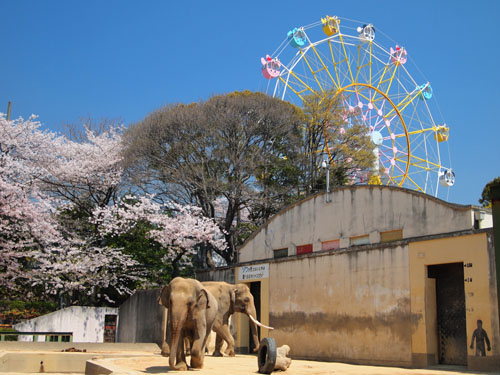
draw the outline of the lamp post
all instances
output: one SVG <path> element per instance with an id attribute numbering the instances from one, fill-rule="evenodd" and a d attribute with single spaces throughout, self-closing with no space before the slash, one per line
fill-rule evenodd
<path id="1" fill-rule="evenodd" d="M 326 169 L 326 203 L 328 203 L 330 202 L 329 195 L 330 191 L 329 182 L 330 175 L 329 177 L 330 170 L 329 172 L 329 160 L 328 162 L 326 157 L 325 157 L 321 164 L 321 168 L 324 169 Z"/>

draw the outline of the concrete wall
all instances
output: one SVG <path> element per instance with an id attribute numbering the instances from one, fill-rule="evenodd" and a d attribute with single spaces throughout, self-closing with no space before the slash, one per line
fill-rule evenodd
<path id="1" fill-rule="evenodd" d="M 466 310 L 466 324 L 468 357 L 467 361 L 469 369 L 481 371 L 500 371 L 500 340 L 499 315 L 496 288 L 495 258 L 492 237 L 492 233 L 485 232 L 474 234 L 434 239 L 410 243 L 411 309 L 412 315 L 416 317 L 412 342 L 414 361 L 416 365 L 425 366 L 437 363 L 438 340 L 436 326 L 436 303 L 435 288 L 428 284 L 434 280 L 427 277 L 427 267 L 433 265 L 459 262 L 464 264 L 464 282 Z M 482 320 L 484 329 L 488 334 L 491 344 L 491 351 L 486 351 L 486 357 L 476 356 L 475 349 L 469 348 L 478 319 Z"/>
<path id="2" fill-rule="evenodd" d="M 119 311 L 119 318 L 117 332 L 117 342 L 144 343 L 156 343 L 161 346 L 164 338 L 166 319 L 165 308 L 157 303 L 157 299 L 160 293 L 161 289 L 154 289 L 150 290 L 139 290 L 120 306 Z"/>
<path id="3" fill-rule="evenodd" d="M 46 315 L 35 318 L 25 322 L 14 325 L 14 328 L 19 331 L 30 332 L 73 332 L 73 342 L 86 342 L 97 343 L 104 342 L 104 323 L 105 315 L 118 315 L 118 308 L 72 306 Z M 20 336 L 19 341 L 33 341 L 33 336 Z M 38 341 L 45 341 L 45 336 L 39 336 Z"/>
<path id="4" fill-rule="evenodd" d="M 201 282 L 206 281 L 224 281 L 232 284 L 235 283 L 235 276 L 234 267 L 219 267 L 221 268 L 214 269 L 196 270 L 195 278 Z"/>
<path id="5" fill-rule="evenodd" d="M 394 246 L 365 250 L 358 250 L 288 261 L 270 263 L 269 322 L 275 329 L 268 334 L 275 338 L 278 345 L 287 344 L 292 348 L 293 355 L 303 358 L 404 366 L 411 366 L 411 324 L 408 246 Z"/>
<path id="6" fill-rule="evenodd" d="M 484 357 L 475 356 L 475 350 L 462 347 L 469 369 L 495 371 L 500 370 L 500 341 L 495 262 L 491 230 L 480 230 L 491 226 L 491 212 L 484 208 L 451 204 L 427 195 L 406 189 L 381 186 L 357 186 L 338 189 L 330 194 L 331 202 L 326 202 L 324 193 L 313 196 L 281 211 L 256 232 L 239 250 L 239 260 L 234 274 L 237 282 L 260 282 L 261 308 L 261 321 L 276 328 L 272 331 L 263 330 L 262 335 L 274 337 L 279 345 L 289 344 L 293 357 L 412 367 L 425 367 L 438 363 L 436 279 L 427 276 L 428 266 L 463 263 L 467 314 L 466 325 L 468 346 L 480 318 L 491 340 L 492 350 Z M 237 318 L 237 346 L 242 352 L 248 344 L 248 322 L 244 316 Z M 243 280 L 237 280 L 248 269 L 266 271 L 242 276 Z M 321 250 L 329 240 L 337 245 L 331 250 Z M 277 249 L 282 257 L 283 249 L 287 249 L 287 257 L 273 258 Z M 298 246 L 306 254 L 297 255 Z"/>
<path id="7" fill-rule="evenodd" d="M 370 244 L 380 242 L 380 232 L 402 229 L 402 238 L 410 238 L 441 233 L 460 231 L 474 228 L 474 207 L 452 204 L 427 195 L 406 189 L 392 187 L 372 186 L 356 186 L 337 189 L 330 194 L 331 202 L 326 203 L 324 194 L 315 195 L 285 209 L 276 215 L 245 243 L 239 251 L 239 262 L 246 262 L 273 258 L 273 250 L 288 248 L 288 255 L 296 255 L 296 246 L 312 243 L 314 251 L 321 250 L 321 241 L 339 240 L 341 249 L 350 246 L 350 237 L 368 235 Z M 491 214 L 487 211 L 485 224 Z"/>

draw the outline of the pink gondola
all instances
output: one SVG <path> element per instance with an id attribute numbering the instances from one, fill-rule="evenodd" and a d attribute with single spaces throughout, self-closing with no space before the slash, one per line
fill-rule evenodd
<path id="1" fill-rule="evenodd" d="M 261 57 L 262 69 L 262 73 L 264 77 L 268 79 L 272 79 L 278 77 L 280 74 L 280 70 L 281 64 L 278 58 L 273 59 L 268 55 L 266 55 L 266 58 Z"/>

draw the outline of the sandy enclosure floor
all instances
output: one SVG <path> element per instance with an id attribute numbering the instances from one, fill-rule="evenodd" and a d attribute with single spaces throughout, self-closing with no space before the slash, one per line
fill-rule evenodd
<path id="1" fill-rule="evenodd" d="M 217 358 L 209 356 L 205 357 L 204 368 L 200 370 L 192 370 L 184 372 L 178 371 L 170 371 L 168 364 L 168 358 L 157 355 L 149 357 L 143 357 L 119 359 L 112 359 L 106 360 L 125 369 L 137 371 L 146 374 L 179 374 L 194 373 L 210 375 L 241 375 L 258 374 L 257 357 L 248 355 L 239 355 L 232 357 Z M 346 375 L 447 375 L 480 374 L 460 368 L 454 368 L 448 367 L 440 369 L 407 369 L 391 367 L 352 365 L 341 363 L 318 362 L 314 361 L 293 360 L 289 369 L 285 372 L 276 372 L 272 374 L 295 375 L 321 375 L 325 374 Z"/>

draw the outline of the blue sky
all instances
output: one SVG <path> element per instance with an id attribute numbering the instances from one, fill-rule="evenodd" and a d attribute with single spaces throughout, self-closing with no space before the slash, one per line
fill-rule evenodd
<path id="1" fill-rule="evenodd" d="M 327 14 L 371 23 L 411 52 L 411 57 L 423 74 L 431 83 L 444 119 L 451 129 L 450 148 L 452 164 L 457 180 L 448 197 L 451 202 L 476 205 L 485 183 L 500 175 L 500 125 L 497 114 L 500 107 L 500 89 L 498 23 L 500 1 L 492 0 L 465 1 L 461 0 L 417 1 L 252 1 L 48 1 L 1 0 L 0 44 L 2 51 L 0 62 L 0 112 L 6 112 L 8 100 L 13 102 L 12 117 L 37 115 L 46 128 L 60 131 L 62 123 L 77 123 L 80 117 L 104 118 L 121 118 L 126 125 L 139 121 L 149 113 L 167 103 L 199 101 L 215 94 L 241 90 L 261 90 L 260 57 L 275 50 L 291 28 L 315 22 Z"/>

